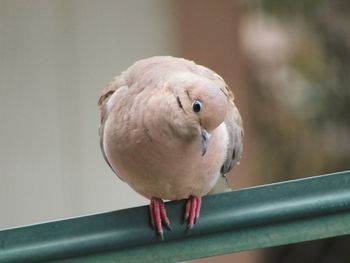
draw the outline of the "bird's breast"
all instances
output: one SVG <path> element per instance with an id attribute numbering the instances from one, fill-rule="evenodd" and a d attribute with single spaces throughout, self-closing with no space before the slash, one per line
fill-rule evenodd
<path id="1" fill-rule="evenodd" d="M 209 192 L 214 185 L 220 173 L 220 169 L 224 161 L 228 139 L 227 132 L 224 124 L 220 125 L 212 134 L 207 153 L 202 157 L 201 144 L 201 140 L 199 135 L 191 138 L 184 138 L 173 135 L 171 130 L 167 130 L 164 126 L 159 126 L 148 123 L 138 126 L 115 129 L 111 129 L 107 123 L 105 130 L 107 134 L 104 144 L 107 157 L 113 168 L 123 180 L 127 182 L 135 191 L 148 198 L 155 197 L 171 200 L 187 198 L 191 195 L 202 196 Z"/>

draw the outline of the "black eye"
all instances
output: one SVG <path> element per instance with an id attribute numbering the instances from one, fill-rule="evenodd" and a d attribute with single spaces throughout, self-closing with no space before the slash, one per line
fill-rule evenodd
<path id="1" fill-rule="evenodd" d="M 198 101 L 199 100 L 194 100 L 193 104 L 192 105 L 193 111 L 196 112 L 196 113 L 201 111 L 203 107 L 203 106 L 202 102 Z"/>

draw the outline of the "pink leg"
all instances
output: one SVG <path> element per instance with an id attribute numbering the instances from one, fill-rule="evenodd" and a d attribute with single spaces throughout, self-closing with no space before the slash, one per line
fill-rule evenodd
<path id="1" fill-rule="evenodd" d="M 190 196 L 188 200 L 187 200 L 185 212 L 184 221 L 188 221 L 188 229 L 192 229 L 194 224 L 195 224 L 200 214 L 201 202 L 201 197 L 194 196 Z"/>
<path id="2" fill-rule="evenodd" d="M 167 216 L 165 208 L 163 201 L 159 198 L 151 197 L 151 202 L 149 208 L 150 212 L 151 222 L 153 226 L 154 227 L 161 238 L 163 241 L 163 233 L 162 222 L 164 223 L 166 227 L 170 230 L 170 222 Z"/>

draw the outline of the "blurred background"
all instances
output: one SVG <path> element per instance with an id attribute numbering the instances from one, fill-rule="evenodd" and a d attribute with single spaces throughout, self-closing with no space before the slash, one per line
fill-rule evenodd
<path id="1" fill-rule="evenodd" d="M 0 228 L 5 228 L 147 204 L 147 200 L 137 194 L 115 176 L 105 163 L 100 152 L 97 132 L 99 121 L 97 102 L 101 91 L 112 78 L 138 59 L 158 55 L 170 55 L 184 57 L 211 68 L 223 77 L 235 94 L 237 104 L 242 114 L 245 128 L 245 147 L 241 165 L 233 169 L 230 183 L 234 189 L 350 169 L 350 3 L 340 0 L 306 0 L 294 1 L 260 0 L 241 1 L 227 0 L 149 0 L 145 1 L 79 0 L 0 0 L 0 209 Z M 349 236 L 197 260 L 196 262 L 300 262 L 350 262 Z"/>

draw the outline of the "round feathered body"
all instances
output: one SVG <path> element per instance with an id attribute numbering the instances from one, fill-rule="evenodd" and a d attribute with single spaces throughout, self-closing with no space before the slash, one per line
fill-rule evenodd
<path id="1" fill-rule="evenodd" d="M 204 67 L 187 60 L 173 57 L 153 57 L 148 59 L 140 60 L 123 72 L 108 85 L 100 98 L 99 103 L 101 114 L 100 134 L 102 151 L 106 160 L 115 173 L 124 181 L 128 183 L 135 191 L 148 198 L 156 197 L 162 199 L 175 200 L 187 198 L 191 196 L 202 196 L 206 194 L 213 188 L 220 176 L 228 172 L 241 156 L 243 135 L 241 117 L 233 101 L 233 96 L 222 78 L 214 72 Z"/>

